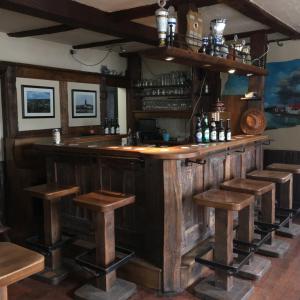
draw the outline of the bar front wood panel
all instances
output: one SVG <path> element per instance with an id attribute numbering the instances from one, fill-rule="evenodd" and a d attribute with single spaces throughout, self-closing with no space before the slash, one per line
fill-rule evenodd
<path id="1" fill-rule="evenodd" d="M 206 156 L 201 163 L 182 160 L 173 160 L 149 159 L 141 160 L 133 158 L 111 158 L 72 153 L 58 153 L 48 154 L 47 165 L 48 182 L 53 182 L 61 184 L 75 184 L 80 186 L 82 193 L 103 189 L 134 194 L 136 195 L 136 201 L 134 205 L 116 210 L 116 244 L 135 250 L 137 256 L 162 269 L 163 278 L 162 287 L 163 291 L 168 292 L 180 291 L 180 275 L 181 257 L 214 232 L 214 210 L 207 208 L 202 208 L 194 204 L 192 197 L 196 194 L 213 187 L 218 187 L 220 183 L 229 178 L 240 177 L 245 173 L 256 168 L 257 161 L 261 159 L 258 149 L 261 144 L 250 144 L 244 148 L 238 149 L 230 153 L 223 152 L 215 153 Z M 88 211 L 75 207 L 71 198 L 63 200 L 62 207 L 64 230 L 78 234 L 83 238 L 93 240 L 93 217 Z"/>

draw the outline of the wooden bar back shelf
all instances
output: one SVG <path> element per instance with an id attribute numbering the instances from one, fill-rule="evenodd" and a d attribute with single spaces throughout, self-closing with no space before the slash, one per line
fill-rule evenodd
<path id="1" fill-rule="evenodd" d="M 24 192 L 28 193 L 31 197 L 43 202 L 43 224 L 44 222 L 43 231 L 43 240 L 39 243 L 39 238 L 34 237 L 27 240 L 28 244 L 44 253 L 49 254 L 46 258 L 46 268 L 44 272 L 36 275 L 36 278 L 55 285 L 65 279 L 68 274 L 67 270 L 63 268 L 62 261 L 62 254 L 61 252 L 64 241 L 61 234 L 61 229 L 60 202 L 61 198 L 79 193 L 80 190 L 78 186 L 66 186 L 51 184 L 44 184 L 42 185 L 34 186 L 26 188 Z"/>
<path id="2" fill-rule="evenodd" d="M 105 268 L 113 264 L 116 258 L 115 243 L 115 230 L 114 211 L 119 208 L 135 203 L 135 196 L 126 194 L 106 191 L 97 191 L 75 197 L 74 202 L 79 206 L 94 211 L 95 215 L 95 233 L 96 249 L 95 262 L 96 266 Z M 104 276 L 97 277 L 96 280 L 95 286 L 87 284 L 78 289 L 75 293 L 76 299 L 84 299 L 89 300 L 98 299 L 102 300 L 107 299 L 112 299 L 116 300 L 120 299 L 124 300 L 132 296 L 136 290 L 135 284 L 116 278 L 116 273 L 115 268 L 106 272 Z"/>
<path id="3" fill-rule="evenodd" d="M 271 182 L 265 181 L 256 180 L 248 179 L 236 178 L 225 182 L 221 185 L 221 189 L 229 191 L 241 192 L 251 194 L 255 196 L 257 200 L 261 197 L 261 216 L 262 222 L 269 224 L 275 224 L 275 184 Z M 268 256 L 279 257 L 283 256 L 289 248 L 289 244 L 281 240 L 275 239 L 275 232 L 272 232 L 270 239 L 266 243 L 260 247 L 259 252 L 260 253 Z"/>
<path id="4" fill-rule="evenodd" d="M 26 278 L 43 270 L 44 268 L 44 257 L 40 254 L 11 243 L 7 242 L 1 242 L 0 245 L 0 300 L 8 300 L 7 287 L 8 286 Z"/>
<path id="5" fill-rule="evenodd" d="M 245 211 L 245 219 L 242 225 L 253 221 L 250 214 L 250 207 L 254 202 L 254 197 L 248 194 L 221 190 L 213 189 L 194 196 L 193 198 L 196 204 L 202 206 L 215 208 L 215 236 L 214 261 L 217 263 L 229 266 L 233 264 L 233 211 Z M 235 278 L 227 272 L 225 270 L 216 268 L 214 277 L 209 277 L 201 282 L 195 287 L 195 291 L 198 296 L 204 299 L 230 299 L 234 300 L 241 299 L 248 299 L 253 289 L 250 282 Z"/>
<path id="6" fill-rule="evenodd" d="M 258 180 L 267 180 L 276 184 L 276 198 L 278 202 L 278 206 L 277 211 L 280 213 L 281 210 L 286 213 L 288 212 L 293 213 L 293 173 L 289 172 L 278 171 L 268 170 L 260 170 L 262 171 L 257 170 L 247 174 L 247 178 Z M 290 218 L 287 224 L 276 231 L 277 234 L 288 237 L 294 238 L 300 235 L 300 226 L 292 222 L 292 218 Z M 292 170 L 296 172 L 298 171 L 292 164 Z M 288 169 L 286 166 L 281 169 Z"/>

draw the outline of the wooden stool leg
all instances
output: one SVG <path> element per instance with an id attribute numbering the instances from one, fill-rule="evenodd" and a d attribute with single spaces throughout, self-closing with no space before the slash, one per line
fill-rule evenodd
<path id="1" fill-rule="evenodd" d="M 215 243 L 214 260 L 219 263 L 230 265 L 233 261 L 233 212 L 221 209 L 215 209 Z M 230 276 L 224 271 L 216 269 L 215 272 L 215 285 L 227 291 L 231 290 L 233 286 L 233 276 Z"/>
<path id="2" fill-rule="evenodd" d="M 61 240 L 61 229 L 60 206 L 60 199 L 55 200 L 57 201 L 52 201 L 44 200 L 44 240 L 46 246 L 52 246 Z M 47 262 L 47 266 L 53 270 L 55 270 L 61 267 L 61 248 L 52 251 L 50 260 Z"/>
<path id="3" fill-rule="evenodd" d="M 262 197 L 261 205 L 262 217 L 262 221 L 267 223 L 271 223 L 274 224 L 275 222 L 275 189 L 274 189 L 269 192 L 264 194 Z M 275 232 L 272 232 L 271 237 L 266 243 L 271 245 L 273 241 L 275 234 Z"/>
<path id="4" fill-rule="evenodd" d="M 96 263 L 103 266 L 106 266 L 111 263 L 115 260 L 115 240 L 114 211 L 111 211 L 103 213 L 96 213 L 96 226 L 95 230 L 96 246 Z M 109 291 L 114 284 L 116 280 L 116 272 L 114 271 L 110 273 L 97 279 L 96 286 L 101 289 L 105 291 Z"/>
<path id="5" fill-rule="evenodd" d="M 238 220 L 239 224 L 238 235 L 238 240 L 249 243 L 252 243 L 254 238 L 254 202 L 247 207 L 240 211 L 239 210 Z"/>
<path id="6" fill-rule="evenodd" d="M 5 287 L 0 287 L 0 300 L 6 300 L 8 299 L 7 286 L 3 286 Z"/>
<path id="7" fill-rule="evenodd" d="M 293 176 L 290 180 L 283 184 L 280 184 L 279 191 L 279 201 L 280 208 L 291 209 L 293 208 Z M 292 224 L 292 220 L 290 220 L 286 227 L 290 227 Z"/>

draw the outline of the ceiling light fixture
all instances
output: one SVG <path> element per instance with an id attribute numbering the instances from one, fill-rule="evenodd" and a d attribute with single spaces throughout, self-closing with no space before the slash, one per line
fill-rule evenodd
<path id="1" fill-rule="evenodd" d="M 231 69 L 229 70 L 228 71 L 229 74 L 233 74 L 237 71 L 235 69 Z"/>

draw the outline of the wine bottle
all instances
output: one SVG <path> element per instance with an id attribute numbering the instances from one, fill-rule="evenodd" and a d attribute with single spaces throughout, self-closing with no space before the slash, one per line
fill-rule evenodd
<path id="1" fill-rule="evenodd" d="M 218 134 L 218 138 L 219 142 L 224 142 L 225 140 L 225 131 L 223 121 L 221 118 L 220 122 Z"/>
<path id="2" fill-rule="evenodd" d="M 210 141 L 210 130 L 208 121 L 208 117 L 206 114 L 204 117 L 202 136 L 203 134 L 202 139 L 203 143 L 209 143 Z"/>
<path id="3" fill-rule="evenodd" d="M 120 134 L 120 126 L 118 121 L 118 117 L 115 122 L 115 134 Z"/>
<path id="4" fill-rule="evenodd" d="M 115 130 L 114 121 L 112 118 L 110 121 L 110 134 L 113 135 L 115 134 Z"/>
<path id="5" fill-rule="evenodd" d="M 227 119 L 227 123 L 225 135 L 226 139 L 226 141 L 231 141 L 232 137 L 231 128 L 230 119 Z"/>
<path id="6" fill-rule="evenodd" d="M 104 125 L 104 134 L 107 135 L 109 134 L 109 125 L 108 120 L 109 119 L 105 118 Z"/>
<path id="7" fill-rule="evenodd" d="M 201 119 L 198 115 L 197 119 L 195 131 L 195 142 L 198 144 L 202 143 L 202 128 Z"/>
<path id="8" fill-rule="evenodd" d="M 213 117 L 211 120 L 210 138 L 210 141 L 213 142 L 217 142 L 217 134 L 216 123 Z"/>

